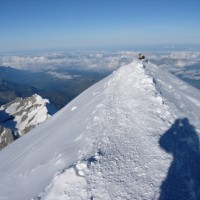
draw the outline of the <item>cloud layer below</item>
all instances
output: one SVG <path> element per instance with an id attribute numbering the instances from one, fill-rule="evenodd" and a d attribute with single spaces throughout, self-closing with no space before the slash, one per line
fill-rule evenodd
<path id="1" fill-rule="evenodd" d="M 43 53 L 31 55 L 11 56 L 0 56 L 0 65 L 5 66 L 10 66 L 18 69 L 35 70 L 41 70 L 58 69 L 62 68 L 67 69 L 90 70 L 99 71 L 112 71 L 118 69 L 118 68 L 131 62 L 132 60 L 137 59 L 138 52 L 131 51 L 127 51 L 109 52 L 110 51 L 92 52 L 75 51 L 71 52 L 59 52 Z M 200 51 L 173 51 L 175 52 L 161 53 L 163 52 L 157 53 L 146 52 L 145 55 L 147 59 L 161 67 L 165 69 L 178 75 L 184 75 L 186 77 L 194 78 L 196 80 L 200 80 L 199 73 L 200 75 Z M 58 78 L 68 79 L 75 78 L 68 75 L 54 74 L 49 74 Z"/>
<path id="2" fill-rule="evenodd" d="M 18 69 L 41 70 L 47 69 L 66 68 L 72 68 L 76 67 L 77 68 L 87 70 L 107 70 L 111 71 L 131 62 L 137 55 L 137 52 L 124 51 L 122 52 L 85 52 L 63 53 L 48 53 L 39 55 L 19 56 L 4 56 L 0 57 L 0 65 L 5 66 L 10 66 Z"/>

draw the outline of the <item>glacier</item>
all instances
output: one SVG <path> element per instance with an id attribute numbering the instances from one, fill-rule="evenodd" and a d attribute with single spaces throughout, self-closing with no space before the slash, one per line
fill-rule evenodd
<path id="1" fill-rule="evenodd" d="M 200 175 L 199 171 L 200 161 L 199 145 L 200 127 L 200 95 L 199 91 L 167 72 L 147 61 L 134 61 L 128 65 L 123 66 L 106 78 L 89 88 L 49 119 L 24 136 L 5 148 L 0 153 L 0 200 L 33 200 L 40 199 L 45 200 L 88 199 L 92 200 L 101 199 L 134 199 L 138 200 L 151 199 L 200 199 Z"/>

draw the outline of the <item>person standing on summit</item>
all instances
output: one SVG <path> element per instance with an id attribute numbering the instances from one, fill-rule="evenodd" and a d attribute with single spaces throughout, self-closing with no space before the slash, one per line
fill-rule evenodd
<path id="1" fill-rule="evenodd" d="M 143 54 L 139 53 L 138 56 L 139 61 L 140 60 L 144 60 L 145 58 L 145 56 Z"/>

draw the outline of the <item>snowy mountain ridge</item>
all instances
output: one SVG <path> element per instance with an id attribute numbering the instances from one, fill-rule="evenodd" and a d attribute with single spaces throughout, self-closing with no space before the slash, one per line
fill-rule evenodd
<path id="1" fill-rule="evenodd" d="M 0 125 L 3 127 L 7 128 L 0 135 L 1 140 L 0 143 L 3 147 L 19 137 L 23 136 L 25 134 L 31 130 L 37 125 L 43 122 L 47 119 L 54 113 L 55 113 L 55 108 L 53 112 L 53 106 L 47 99 L 43 99 L 40 95 L 35 94 L 30 97 L 24 98 L 16 98 L 15 100 L 0 107 Z M 12 140 L 8 139 L 12 136 Z"/>
<path id="2" fill-rule="evenodd" d="M 193 88 L 167 72 L 160 69 L 151 63 L 135 61 L 130 64 L 122 67 L 111 75 L 88 89 L 43 124 L 39 126 L 23 137 L 0 152 L 0 192 L 0 200 L 16 199 L 43 199 L 47 200 L 58 199 L 112 199 L 199 199 L 199 192 L 200 178 L 197 172 L 200 164 L 199 143 L 200 127 L 199 123 L 200 117 L 200 94 L 198 90 Z"/>

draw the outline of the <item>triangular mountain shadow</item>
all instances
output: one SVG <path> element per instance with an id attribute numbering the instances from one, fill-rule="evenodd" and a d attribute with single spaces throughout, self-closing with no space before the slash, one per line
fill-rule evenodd
<path id="1" fill-rule="evenodd" d="M 199 138 L 195 130 L 194 126 L 192 126 L 187 118 L 177 119 L 170 129 L 164 133 L 161 137 L 159 141 L 160 146 L 167 152 L 173 155 L 173 161 L 168 171 L 167 177 L 163 182 L 161 186 L 161 191 L 159 199 L 162 200 L 195 200 L 200 199 L 200 159 L 199 142 Z"/>

